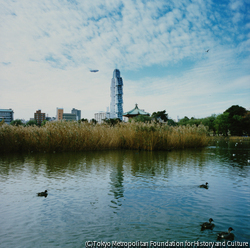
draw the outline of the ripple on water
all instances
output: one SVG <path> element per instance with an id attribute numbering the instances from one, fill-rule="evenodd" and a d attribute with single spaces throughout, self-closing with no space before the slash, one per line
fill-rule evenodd
<path id="1" fill-rule="evenodd" d="M 38 158 L 30 156 L 15 163 L 16 168 L 0 173 L 1 190 L 0 215 L 2 229 L 0 239 L 4 247 L 34 247 L 38 244 L 42 247 L 80 247 L 87 240 L 102 240 L 106 241 L 117 240 L 129 241 L 133 240 L 150 241 L 148 240 L 161 241 L 172 240 L 181 241 L 190 240 L 215 241 L 217 232 L 226 230 L 232 225 L 237 241 L 250 241 L 249 233 L 250 209 L 250 194 L 249 167 L 242 166 L 236 153 L 233 163 L 227 149 L 222 150 L 216 147 L 210 147 L 209 150 L 175 151 L 170 153 L 160 152 L 153 153 L 126 151 L 110 151 L 91 153 L 69 154 L 61 159 L 59 153 L 50 157 L 43 156 Z M 200 231 L 200 224 L 207 221 L 211 216 L 214 220 L 215 226 L 214 230 Z M 47 189 L 49 193 L 48 198 L 37 197 L 35 193 Z M 199 188 L 200 183 L 209 182 L 209 190 Z M 48 238 L 41 240 L 40 236 Z M 24 162 L 28 159 L 29 163 Z"/>

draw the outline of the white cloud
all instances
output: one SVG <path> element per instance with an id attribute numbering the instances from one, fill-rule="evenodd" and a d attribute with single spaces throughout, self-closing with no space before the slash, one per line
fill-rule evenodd
<path id="1" fill-rule="evenodd" d="M 249 52 L 249 38 L 243 29 L 237 29 L 237 23 L 245 20 L 244 30 L 248 28 L 250 21 L 244 11 L 244 1 L 231 1 L 230 5 L 223 8 L 215 5 L 210 1 L 162 1 L 101 0 L 91 1 L 52 1 L 46 0 L 42 2 L 29 0 L 23 1 L 14 1 L 6 0 L 1 2 L 1 23 L 0 78 L 1 82 L 0 103 L 1 108 L 14 108 L 16 118 L 30 118 L 38 107 L 50 115 L 55 115 L 55 107 L 63 107 L 70 111 L 73 107 L 81 109 L 83 117 L 93 118 L 95 112 L 106 109 L 109 104 L 109 90 L 113 69 L 117 67 L 127 72 L 136 70 L 140 71 L 147 67 L 158 65 L 166 68 L 175 66 L 183 69 L 176 74 L 169 76 L 150 76 L 146 78 L 142 76 L 140 80 L 127 80 L 123 76 L 124 84 L 124 111 L 133 108 L 135 102 L 145 103 L 145 111 L 152 112 L 170 106 L 171 115 L 179 115 L 185 115 L 184 110 L 193 109 L 193 116 L 199 108 L 198 102 L 204 100 L 208 112 L 210 107 L 215 109 L 219 98 L 209 100 L 206 96 L 227 92 L 238 83 L 244 88 L 249 77 Z M 94 74 L 90 73 L 88 69 L 99 69 L 100 73 Z M 240 101 L 249 105 L 249 100 L 243 97 Z M 225 100 L 219 103 L 229 104 L 228 98 L 224 96 Z M 233 36 L 233 30 L 237 30 L 237 38 Z M 231 19 L 226 14 L 233 12 Z M 202 108 L 198 113 L 204 113 Z M 204 51 L 210 49 L 209 54 Z"/>

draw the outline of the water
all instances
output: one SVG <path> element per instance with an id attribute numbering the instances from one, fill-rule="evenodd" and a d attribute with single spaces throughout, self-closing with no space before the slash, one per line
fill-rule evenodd
<path id="1" fill-rule="evenodd" d="M 140 241 L 144 242 L 155 241 L 176 241 L 180 242 L 191 241 L 216 241 L 217 233 L 221 231 L 227 231 L 229 226 L 234 227 L 235 241 L 250 241 L 250 162 L 250 143 L 244 142 L 240 144 L 220 142 L 208 148 L 167 152 L 123 151 L 100 151 L 80 153 L 8 155 L 0 155 L 0 247 L 85 247 L 85 241 Z M 200 224 L 208 220 L 213 217 L 215 226 L 213 230 L 200 231 Z M 37 197 L 35 193 L 48 190 L 48 197 Z M 209 189 L 204 189 L 197 187 L 202 183 L 209 182 Z"/>

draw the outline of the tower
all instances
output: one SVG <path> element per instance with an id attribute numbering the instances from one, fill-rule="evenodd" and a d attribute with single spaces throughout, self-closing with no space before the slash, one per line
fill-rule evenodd
<path id="1" fill-rule="evenodd" d="M 113 73 L 113 77 L 111 81 L 111 88 L 110 86 L 111 94 L 110 113 L 110 118 L 118 118 L 121 120 L 122 120 L 123 110 L 123 81 L 121 77 L 120 76 L 120 71 L 117 69 L 115 69 Z"/>

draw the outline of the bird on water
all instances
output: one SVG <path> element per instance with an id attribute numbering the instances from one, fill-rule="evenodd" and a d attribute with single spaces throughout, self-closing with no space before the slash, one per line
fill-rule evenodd
<path id="1" fill-rule="evenodd" d="M 209 222 L 204 222 L 206 223 L 201 224 L 201 230 L 210 229 L 212 230 L 213 229 L 215 225 L 212 223 L 213 219 L 211 218 L 210 217 Z"/>
<path id="2" fill-rule="evenodd" d="M 41 192 L 37 193 L 38 196 L 42 196 L 47 197 L 48 193 L 47 194 L 47 190 L 43 191 L 45 192 Z"/>
<path id="3" fill-rule="evenodd" d="M 203 184 L 198 187 L 202 188 L 208 189 L 208 182 L 205 183 L 207 184 Z"/>
<path id="4" fill-rule="evenodd" d="M 233 227 L 229 227 L 228 232 L 223 232 L 219 233 L 217 238 L 218 240 L 223 239 L 232 240 L 230 241 L 234 240 L 234 234 L 230 232 L 235 229 L 231 228 Z"/>

